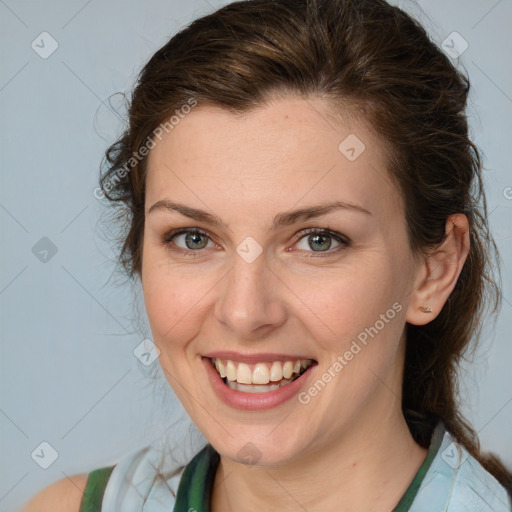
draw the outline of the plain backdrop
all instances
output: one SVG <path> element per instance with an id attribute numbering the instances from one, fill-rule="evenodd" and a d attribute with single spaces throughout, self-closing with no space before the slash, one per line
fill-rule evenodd
<path id="1" fill-rule="evenodd" d="M 85 472 L 112 463 L 152 441 L 168 434 L 170 425 L 180 420 L 172 431 L 172 441 L 188 449 L 185 458 L 204 442 L 187 418 L 160 375 L 157 361 L 147 367 L 133 355 L 137 346 L 151 335 L 146 323 L 139 290 L 114 272 L 115 250 L 106 230 L 105 203 L 94 196 L 102 154 L 121 131 L 124 108 L 119 92 L 129 92 L 143 63 L 182 26 L 228 2 L 209 0 L 101 0 L 54 0 L 48 1 L 0 0 L 0 152 L 1 156 L 0 211 L 1 240 L 0 271 L 0 511 L 12 511 L 42 487 L 66 475 Z M 512 325 L 512 222 L 512 173 L 509 153 L 512 140 L 512 37 L 512 3 L 508 0 L 422 0 L 416 4 L 409 0 L 398 4 L 418 15 L 438 44 L 455 39 L 457 49 L 467 48 L 453 63 L 466 71 L 473 85 L 469 113 L 473 138 L 483 151 L 490 221 L 502 257 L 504 301 L 499 318 L 488 322 L 481 348 L 462 376 L 463 409 L 479 433 L 483 448 L 495 451 L 512 466 L 512 347 L 510 333 Z"/>

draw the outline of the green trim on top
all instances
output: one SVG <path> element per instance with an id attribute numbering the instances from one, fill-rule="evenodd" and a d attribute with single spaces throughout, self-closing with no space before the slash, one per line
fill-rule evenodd
<path id="1" fill-rule="evenodd" d="M 94 470 L 89 473 L 87 482 L 79 512 L 101 512 L 103 496 L 110 476 L 115 466 L 105 467 Z"/>
<path id="2" fill-rule="evenodd" d="M 181 477 L 177 493 L 175 505 L 173 511 L 176 512 L 189 512 L 190 508 L 197 512 L 209 512 L 214 481 L 218 465 L 220 461 L 220 456 L 210 444 L 207 444 L 191 461 L 186 467 Z"/>
<path id="3" fill-rule="evenodd" d="M 434 431 L 428 452 L 426 457 L 408 488 L 402 498 L 392 512 L 408 512 L 413 503 L 413 502 L 416 497 L 422 482 L 434 459 L 438 453 L 440 447 L 445 433 L 444 428 L 439 428 Z"/>
<path id="4" fill-rule="evenodd" d="M 197 454 L 186 467 L 182 475 L 178 488 L 174 512 L 188 512 L 192 509 L 196 512 L 210 512 L 210 508 L 213 485 L 217 468 L 220 461 L 220 456 L 209 443 Z M 408 488 L 393 512 L 408 512 L 431 465 L 437 455 L 443 439 L 445 431 L 440 423 L 434 431 L 427 455 Z"/>

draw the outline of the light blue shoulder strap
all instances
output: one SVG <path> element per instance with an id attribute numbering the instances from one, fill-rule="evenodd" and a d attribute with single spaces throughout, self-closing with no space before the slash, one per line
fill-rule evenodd
<path id="1" fill-rule="evenodd" d="M 445 432 L 441 446 L 426 475 L 411 507 L 409 512 L 512 512 L 512 505 L 510 499 L 504 487 L 471 456 L 463 446 L 456 442 L 449 433 Z"/>
<path id="2" fill-rule="evenodd" d="M 101 512 L 169 512 L 173 510 L 177 491 L 184 468 L 183 466 L 172 469 L 163 467 L 163 478 L 156 478 L 156 469 L 159 465 L 159 457 L 161 453 L 153 446 L 148 446 L 124 458 L 115 466 L 105 490 Z"/>

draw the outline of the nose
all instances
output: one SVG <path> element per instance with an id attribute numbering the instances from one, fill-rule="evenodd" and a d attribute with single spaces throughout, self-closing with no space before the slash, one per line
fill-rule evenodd
<path id="1" fill-rule="evenodd" d="M 249 263 L 237 254 L 234 256 L 232 268 L 219 284 L 215 307 L 215 316 L 217 321 L 228 331 L 229 337 L 242 340 L 256 340 L 264 337 L 286 321 L 286 306 L 282 295 L 284 284 L 268 265 L 263 253 L 256 260 Z"/>

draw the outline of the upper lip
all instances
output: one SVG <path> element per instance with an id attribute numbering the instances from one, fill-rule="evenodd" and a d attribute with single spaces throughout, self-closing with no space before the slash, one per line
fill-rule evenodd
<path id="1" fill-rule="evenodd" d="M 212 359 L 212 358 L 224 360 L 228 360 L 245 363 L 254 364 L 259 362 L 272 361 L 287 361 L 308 360 L 315 361 L 313 358 L 302 355 L 291 355 L 271 353 L 244 354 L 231 351 L 217 351 L 215 352 L 211 352 L 202 356 L 204 357 Z"/>

